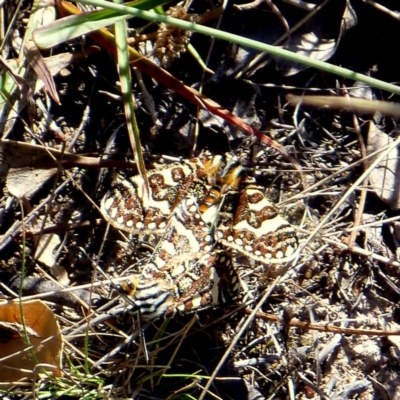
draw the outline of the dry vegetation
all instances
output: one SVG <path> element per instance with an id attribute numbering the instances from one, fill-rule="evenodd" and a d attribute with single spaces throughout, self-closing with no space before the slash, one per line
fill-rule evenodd
<path id="1" fill-rule="evenodd" d="M 361 115 L 342 110 L 304 106 L 295 108 L 286 102 L 286 94 L 319 94 L 389 100 L 389 94 L 312 69 L 303 70 L 271 61 L 253 73 L 238 77 L 254 55 L 233 56 L 233 50 L 222 42 L 215 42 L 208 66 L 216 75 L 206 75 L 191 55 L 185 52 L 170 63 L 169 71 L 189 86 L 204 87 L 204 93 L 282 145 L 298 165 L 292 163 L 278 151 L 209 114 L 143 74 L 141 85 L 134 79 L 133 89 L 145 158 L 148 167 L 191 157 L 207 149 L 211 154 L 235 153 L 298 230 L 302 254 L 287 265 L 267 266 L 238 257 L 237 262 L 243 286 L 237 302 L 168 320 L 140 323 L 137 313 L 129 313 L 130 302 L 117 288 L 118 279 L 140 270 L 153 251 L 146 237 L 128 237 L 106 225 L 97 207 L 118 173 L 127 176 L 135 175 L 130 151 L 114 58 L 105 51 L 101 51 L 86 37 L 53 49 L 55 55 L 74 54 L 54 78 L 61 103 L 57 105 L 43 90 L 26 94 L 33 102 L 25 104 L 19 96 L 11 99 L 17 118 L 2 106 L 2 138 L 26 143 L 22 146 L 1 142 L 2 197 L 0 201 L 0 250 L 1 296 L 6 300 L 17 298 L 23 269 L 23 299 L 40 298 L 55 312 L 64 340 L 62 377 L 35 375 L 35 385 L 24 383 L 4 388 L 5 398 L 37 398 L 234 399 L 400 399 L 399 357 L 400 337 L 398 240 L 397 153 L 384 160 L 388 169 L 370 165 L 376 158 L 364 158 L 397 138 L 397 121 L 372 110 Z M 391 82 L 400 81 L 399 71 L 391 60 L 396 48 L 400 21 L 365 1 L 350 1 L 357 19 L 352 29 L 340 29 L 342 17 L 349 11 L 349 2 L 334 0 L 306 26 L 308 30 L 341 44 L 331 49 L 331 62 Z M 220 29 L 235 30 L 272 44 L 284 31 L 284 17 L 292 27 L 298 8 L 277 0 L 249 10 L 227 7 Z M 6 14 L 17 12 L 17 20 L 10 24 L 12 35 L 2 48 L 8 62 L 19 55 L 16 40 L 23 36 L 31 4 L 25 0 L 18 11 L 10 4 L 3 5 Z M 205 60 L 211 41 L 194 34 L 190 41 Z M 201 16 L 212 5 L 194 1 L 190 9 Z M 53 163 L 48 153 L 27 144 L 51 148 L 62 163 Z M 372 178 L 367 172 L 384 170 L 385 174 Z M 394 11 L 397 2 L 385 1 L 385 6 Z M 158 118 L 149 110 L 149 97 L 153 102 Z M 392 173 L 394 181 L 386 181 Z"/>

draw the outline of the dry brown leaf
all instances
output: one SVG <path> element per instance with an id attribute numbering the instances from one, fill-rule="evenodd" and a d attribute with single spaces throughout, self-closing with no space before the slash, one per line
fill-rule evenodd
<path id="1" fill-rule="evenodd" d="M 57 264 L 56 254 L 61 242 L 60 238 L 58 234 L 44 234 L 40 236 L 35 255 L 35 259 L 50 269 L 52 276 L 57 279 L 58 283 L 63 286 L 67 286 L 70 282 L 67 271 L 61 265 Z M 41 219 L 35 224 L 40 230 L 41 226 Z"/>
<path id="2" fill-rule="evenodd" d="M 344 1 L 342 0 L 328 3 L 325 7 L 302 26 L 299 30 L 289 37 L 287 44 L 283 46 L 283 48 L 304 56 L 321 61 L 325 61 L 334 55 L 341 39 L 345 32 L 357 24 L 357 20 L 356 15 L 348 0 Z M 297 64 L 281 59 L 277 59 L 277 63 L 283 75 L 288 76 L 294 75 L 308 67 L 303 64 Z M 341 7 L 343 11 L 339 16 Z"/>
<path id="3" fill-rule="evenodd" d="M 0 329 L 2 340 L 0 343 L 0 387 L 10 387 L 15 382 L 24 379 L 31 379 L 44 371 L 54 376 L 62 376 L 61 366 L 63 343 L 63 339 L 57 322 L 54 314 L 49 307 L 39 300 L 25 302 L 21 305 L 24 318 L 21 319 L 20 304 L 16 302 L 9 302 L 0 304 Z M 32 346 L 31 350 L 27 350 L 28 346 L 24 337 L 24 331 L 28 335 L 31 347 Z M 40 363 L 42 367 L 36 367 Z"/>
<path id="4" fill-rule="evenodd" d="M 25 198 L 29 200 L 58 170 L 54 166 L 57 160 L 68 159 L 70 153 L 63 153 L 59 151 L 41 146 L 7 140 L 0 140 L 0 180 L 6 180 L 6 187 L 9 193 L 18 198 Z M 52 168 L 49 164 L 53 164 Z"/>
<path id="5" fill-rule="evenodd" d="M 47 91 L 56 103 L 60 105 L 60 101 L 54 81 L 53 77 L 46 63 L 39 50 L 33 41 L 29 39 L 25 44 L 24 50 L 25 56 L 29 64 L 43 83 Z"/>
<path id="6" fill-rule="evenodd" d="M 326 61 L 334 55 L 342 37 L 348 30 L 357 25 L 357 16 L 349 0 L 323 1 L 309 12 L 305 13 L 298 8 L 290 8 L 282 7 L 279 11 L 281 15 L 280 21 L 287 16 L 290 30 L 282 35 L 278 33 L 283 29 L 278 24 L 271 21 L 262 26 L 256 23 L 251 26 L 247 26 L 244 35 L 261 42 L 268 43 L 278 46 L 297 54 L 321 61 Z M 269 57 L 265 54 L 258 54 L 255 58 L 256 50 L 239 49 L 234 56 L 234 61 L 230 60 L 227 75 L 235 75 L 236 78 L 245 76 L 249 77 L 269 62 Z M 282 76 L 291 76 L 308 68 L 308 66 L 278 57 L 274 57 Z M 261 2 L 249 3 L 259 6 Z M 243 10 L 245 19 L 247 12 Z M 247 4 L 246 9 L 252 9 Z"/>
<path id="7" fill-rule="evenodd" d="M 41 54 L 35 43 L 32 39 L 32 33 L 34 29 L 52 22 L 55 20 L 55 14 L 54 1 L 50 0 L 46 1 L 34 1 L 32 8 L 32 12 L 29 19 L 27 28 L 24 39 L 23 51 L 27 61 L 37 75 L 43 82 L 46 89 L 57 104 L 60 104 L 60 102 L 56 87 L 52 75 Z"/>
<path id="8" fill-rule="evenodd" d="M 24 168 L 14 168 L 9 171 L 6 182 L 6 187 L 9 193 L 14 196 L 21 199 L 22 198 L 31 199 L 33 196 L 47 181 L 50 178 L 55 174 L 57 170 L 56 168 L 44 169 L 38 169 L 26 167 Z"/>
<path id="9" fill-rule="evenodd" d="M 398 149 L 394 148 L 377 166 L 368 177 L 370 185 L 378 197 L 387 204 L 391 209 L 400 209 L 400 188 L 398 184 L 398 178 L 400 175 L 400 166 Z M 391 138 L 385 133 L 378 129 L 372 121 L 370 121 L 363 125 L 363 129 L 367 132 L 367 155 L 383 149 L 394 142 L 392 138 Z M 373 163 L 380 154 L 379 153 L 374 157 L 369 158 L 368 163 Z"/>

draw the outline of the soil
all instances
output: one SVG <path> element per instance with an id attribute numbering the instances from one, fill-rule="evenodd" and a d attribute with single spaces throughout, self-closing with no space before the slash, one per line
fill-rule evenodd
<path id="1" fill-rule="evenodd" d="M 139 272 L 151 256 L 160 237 L 125 233 L 107 225 L 98 206 L 116 181 L 138 175 L 129 139 L 115 58 L 89 37 L 81 37 L 41 53 L 45 56 L 75 55 L 53 76 L 61 104 L 57 104 L 44 89 L 12 97 L 16 117 L 2 105 L 0 232 L 0 296 L 5 300 L 15 299 L 21 286 L 25 301 L 33 295 L 50 305 L 59 323 L 64 341 L 62 379 L 37 377 L 34 390 L 43 397 L 48 392 L 52 398 L 124 398 L 147 399 L 197 398 L 246 399 L 400 399 L 400 318 L 398 206 L 367 178 L 359 180 L 371 164 L 368 147 L 375 139 L 371 125 L 391 143 L 397 139 L 397 120 L 373 109 L 363 113 L 329 107 L 293 106 L 287 100 L 287 95 L 323 95 L 399 102 L 395 95 L 331 74 L 266 56 L 264 64 L 244 73 L 257 53 L 194 33 L 189 41 L 214 74 L 206 73 L 188 50 L 172 60 L 155 60 L 150 40 L 139 45 L 143 56 L 159 63 L 171 61 L 166 70 L 189 87 L 197 89 L 281 146 L 271 146 L 181 96 L 142 71 L 132 75 L 132 90 L 146 169 L 182 162 L 201 155 L 235 155 L 297 232 L 301 254 L 286 264 L 268 265 L 236 254 L 234 260 L 242 285 L 237 299 L 201 311 L 148 322 L 141 320 L 120 284 L 120 278 Z M 394 1 L 379 2 L 397 15 L 375 8 L 373 1 L 330 1 L 283 44 L 293 50 L 296 42 L 320 36 L 331 50 L 325 61 L 393 84 L 400 81 L 400 72 L 395 54 L 398 44 L 400 6 Z M 310 12 L 282 1 L 273 0 L 243 10 L 230 3 L 222 13 L 220 29 L 272 44 L 285 32 L 284 19 L 292 27 Z M 20 53 L 15 38 L 23 37 L 32 4 L 25 0 L 19 10 L 5 4 L 7 19 L 15 40 L 6 39 L 3 56 L 10 64 Z M 9 398 L 30 398 L 32 388 L 15 383 L 3 394 Z M 222 5 L 193 0 L 188 13 L 201 15 Z M 130 33 L 151 34 L 157 26 L 129 21 Z M 392 169 L 395 181 L 389 188 L 384 176 L 376 179 L 397 197 L 397 163 Z M 325 57 L 323 43 L 309 57 Z M 42 147 L 51 148 L 59 162 L 55 164 Z M 62 290 L 71 287 L 75 297 Z M 17 13 L 16 24 L 8 16 Z M 22 142 L 22 147 L 3 139 Z M 204 23 L 215 27 L 216 19 Z"/>

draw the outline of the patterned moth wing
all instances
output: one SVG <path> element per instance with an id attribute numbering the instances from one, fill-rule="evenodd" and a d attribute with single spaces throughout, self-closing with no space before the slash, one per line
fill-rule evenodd
<path id="1" fill-rule="evenodd" d="M 280 214 L 278 209 L 266 196 L 264 188 L 258 185 L 252 180 L 248 178 L 240 183 L 240 190 L 234 186 L 226 189 L 224 201 L 215 235 L 217 241 L 228 248 L 234 249 L 250 258 L 266 264 L 274 264 L 287 262 L 295 258 L 298 247 L 298 240 L 295 231 Z"/>
<path id="2" fill-rule="evenodd" d="M 201 198 L 207 192 L 209 183 L 215 181 L 223 160 L 223 156 L 217 156 L 207 159 L 201 159 L 195 158 L 149 171 L 148 178 L 150 189 L 149 200 L 144 195 L 144 182 L 140 176 L 134 176 L 127 179 L 117 181 L 113 188 L 105 195 L 101 202 L 101 211 L 107 222 L 116 228 L 121 230 L 138 234 L 159 233 L 165 229 L 168 219 L 173 211 L 180 203 L 185 196 L 191 195 Z"/>
<path id="3" fill-rule="evenodd" d="M 177 313 L 185 314 L 211 307 L 226 301 L 236 296 L 239 289 L 239 281 L 230 259 L 222 252 L 215 249 L 215 242 L 212 230 L 209 223 L 203 219 L 199 208 L 197 196 L 190 195 L 184 198 L 175 209 L 168 222 L 165 232 L 156 248 L 151 260 L 143 269 L 131 292 L 133 304 L 145 319 L 154 319 L 162 316 L 168 318 L 172 317 Z"/>
<path id="4" fill-rule="evenodd" d="M 132 284 L 127 286 L 135 308 L 139 310 L 144 318 L 172 317 L 178 312 L 184 314 L 217 305 L 235 297 L 239 289 L 239 280 L 230 256 L 233 250 L 266 264 L 282 263 L 295 258 L 298 243 L 294 229 L 289 225 L 266 196 L 263 188 L 248 178 L 243 178 L 244 170 L 235 158 L 217 156 L 210 158 L 194 159 L 160 169 L 149 171 L 150 199 L 143 199 L 143 181 L 137 176 L 118 183 L 102 200 L 101 209 L 104 216 L 114 227 L 134 233 L 155 233 L 162 234 L 149 263 L 144 266 L 140 275 L 136 276 Z"/>
<path id="5" fill-rule="evenodd" d="M 176 163 L 166 167 L 149 171 L 148 176 L 150 191 L 150 195 L 148 199 L 144 196 L 144 184 L 143 180 L 140 176 L 136 176 L 123 180 L 119 180 L 109 192 L 107 192 L 101 202 L 101 211 L 107 222 L 116 228 L 125 231 L 136 233 L 158 233 L 165 229 L 168 219 L 177 203 L 178 192 L 182 184 L 186 183 L 181 190 L 185 190 L 185 187 L 190 186 L 189 181 L 195 177 L 201 166 L 195 159 L 180 163 Z"/>

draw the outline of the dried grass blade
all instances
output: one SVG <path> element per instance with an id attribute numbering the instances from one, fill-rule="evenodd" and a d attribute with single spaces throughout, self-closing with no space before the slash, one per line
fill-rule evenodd
<path id="1" fill-rule="evenodd" d="M 133 96 L 131 92 L 131 73 L 129 63 L 129 56 L 126 33 L 127 29 L 125 21 L 120 21 L 115 24 L 115 42 L 117 54 L 119 74 L 125 114 L 130 141 L 134 156 L 138 169 L 140 175 L 144 183 L 144 187 L 147 199 L 149 195 L 149 186 L 141 146 L 140 135 L 135 114 L 135 108 Z M 116 2 L 120 2 L 120 0 L 115 0 Z"/>

